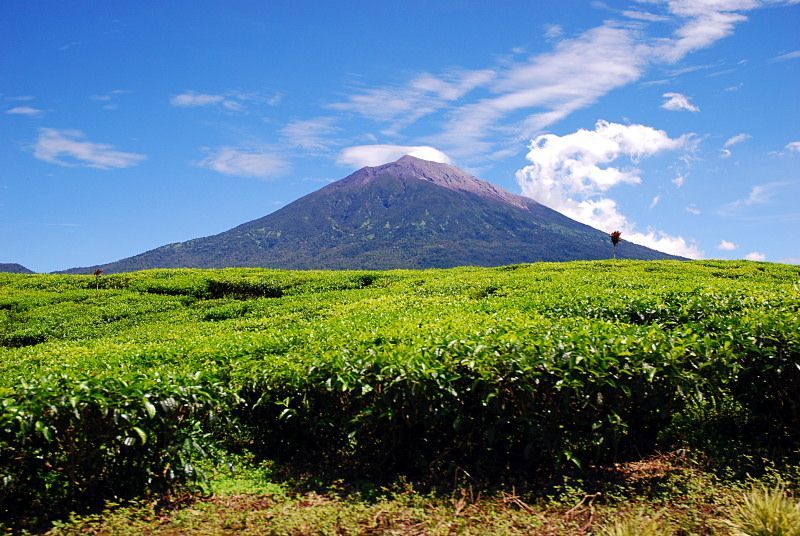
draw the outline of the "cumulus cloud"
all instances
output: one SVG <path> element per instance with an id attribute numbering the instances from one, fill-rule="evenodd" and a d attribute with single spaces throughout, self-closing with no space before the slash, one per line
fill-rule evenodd
<path id="1" fill-rule="evenodd" d="M 451 159 L 443 152 L 433 147 L 427 146 L 376 145 L 364 145 L 345 148 L 340 154 L 337 161 L 340 164 L 359 168 L 367 166 L 375 166 L 394 161 L 405 155 L 413 156 L 421 159 L 448 164 L 452 164 Z"/>
<path id="2" fill-rule="evenodd" d="M 717 246 L 717 249 L 725 251 L 732 251 L 737 249 L 738 245 L 730 241 L 724 240 L 723 238 Z"/>
<path id="3" fill-rule="evenodd" d="M 233 147 L 223 147 L 215 150 L 207 150 L 208 156 L 195 164 L 201 167 L 207 168 L 226 175 L 261 178 L 270 178 L 282 175 L 288 172 L 290 166 L 286 160 L 279 155 L 267 149 L 245 149 Z"/>
<path id="4" fill-rule="evenodd" d="M 35 158 L 47 162 L 67 167 L 81 166 L 99 169 L 126 168 L 135 165 L 146 157 L 141 154 L 119 151 L 109 144 L 89 142 L 81 131 L 73 130 L 59 130 L 46 128 L 40 130 L 34 150 Z"/>
<path id="5" fill-rule="evenodd" d="M 753 252 L 748 253 L 745 257 L 746 260 L 753 261 L 763 261 L 766 259 L 766 255 L 763 253 L 757 251 L 753 251 Z"/>
<path id="6" fill-rule="evenodd" d="M 9 109 L 4 112 L 5 114 L 12 115 L 37 116 L 44 113 L 44 111 L 30 106 L 18 106 Z"/>
<path id="7" fill-rule="evenodd" d="M 800 141 L 789 142 L 784 148 L 790 152 L 793 152 L 800 153 Z"/>
<path id="8" fill-rule="evenodd" d="M 319 117 L 314 119 L 304 120 L 294 120 L 289 122 L 280 132 L 286 139 L 290 145 L 311 151 L 326 151 L 332 143 L 329 136 L 339 130 L 334 124 L 335 119 L 332 117 Z"/>
<path id="9" fill-rule="evenodd" d="M 605 195 L 608 190 L 620 184 L 637 184 L 641 182 L 638 169 L 610 166 L 616 161 L 624 158 L 633 162 L 664 151 L 674 150 L 685 146 L 687 137 L 671 138 L 664 132 L 645 125 L 627 125 L 598 121 L 594 130 L 581 130 L 562 136 L 547 134 L 537 136 L 531 143 L 527 158 L 531 164 L 517 171 L 516 177 L 524 195 L 530 197 L 583 223 L 608 232 L 617 229 L 623 232 L 627 240 L 672 254 L 696 258 L 703 255 L 695 243 L 656 230 L 641 231 L 619 210 L 617 202 Z"/>
<path id="10" fill-rule="evenodd" d="M 662 103 L 661 108 L 672 111 L 681 111 L 698 112 L 700 111 L 699 107 L 692 103 L 688 97 L 683 94 L 672 92 L 662 94 L 662 97 L 666 100 Z"/>

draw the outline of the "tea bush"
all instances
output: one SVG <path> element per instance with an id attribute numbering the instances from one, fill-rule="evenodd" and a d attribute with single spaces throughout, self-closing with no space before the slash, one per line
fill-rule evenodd
<path id="1" fill-rule="evenodd" d="M 287 271 L 262 269 L 156 270 L 103 276 L 98 283 L 93 276 L 0 274 L 0 397 L 3 401 L 0 455 L 1 503 L 34 510 L 63 509 L 146 492 L 159 493 L 197 477 L 193 462 L 207 453 L 207 446 L 252 450 L 265 457 L 348 468 L 359 474 L 390 477 L 399 474 L 441 478 L 459 468 L 478 478 L 498 480 L 581 470 L 695 440 L 715 408 L 732 407 L 727 427 L 740 435 L 728 448 L 743 448 L 742 437 L 778 454 L 800 450 L 800 267 L 725 261 L 661 262 L 618 261 L 561 263 L 414 271 Z M 213 427 L 229 418 L 238 420 L 237 433 Z"/>
<path id="2" fill-rule="evenodd" d="M 0 398 L 0 501 L 3 517 L 25 513 L 63 511 L 88 505 L 101 505 L 104 500 L 132 498 L 145 492 L 161 493 L 177 485 L 196 482 L 200 478 L 193 461 L 206 455 L 211 431 L 227 418 L 229 402 L 235 401 L 220 384 L 207 381 L 198 376 L 187 378 L 168 377 L 155 374 L 151 377 L 138 375 L 130 378 L 49 376 L 23 383 L 15 389 L 2 392 Z"/>

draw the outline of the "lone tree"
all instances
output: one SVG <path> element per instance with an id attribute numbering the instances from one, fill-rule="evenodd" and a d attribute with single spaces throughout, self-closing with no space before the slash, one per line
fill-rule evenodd
<path id="1" fill-rule="evenodd" d="M 96 279 L 96 293 L 100 294 L 99 293 L 99 282 L 100 278 L 103 273 L 103 270 L 98 268 L 94 271 L 94 275 Z"/>
<path id="2" fill-rule="evenodd" d="M 616 248 L 618 244 L 621 240 L 621 232 L 619 231 L 613 231 L 610 235 L 611 240 L 613 247 L 613 258 L 616 259 Z"/>

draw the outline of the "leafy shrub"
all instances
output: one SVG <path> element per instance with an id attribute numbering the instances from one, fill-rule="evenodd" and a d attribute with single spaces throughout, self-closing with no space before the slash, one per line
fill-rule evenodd
<path id="1" fill-rule="evenodd" d="M 74 378 L 61 375 L 29 381 L 12 390 L 2 392 L 0 404 L 0 502 L 3 506 L 2 517 L 30 512 L 55 513 L 85 506 L 97 506 L 105 500 L 130 498 L 145 492 L 162 493 L 177 485 L 196 481 L 200 478 L 193 461 L 208 454 L 207 448 L 210 427 L 226 415 L 226 405 L 231 399 L 221 385 L 209 382 L 197 377 L 184 378 L 155 376 L 149 378 L 138 375 L 127 379 L 86 377 Z"/>
<path id="2" fill-rule="evenodd" d="M 267 451 L 308 456 L 307 448 L 317 450 L 317 455 L 333 462 L 355 464 L 367 472 L 410 472 L 416 474 L 448 470 L 457 465 L 483 477 L 499 471 L 532 471 L 606 461 L 654 446 L 657 435 L 684 402 L 678 391 L 692 380 L 678 360 L 660 359 L 659 350 L 669 351 L 664 339 L 657 331 L 622 333 L 603 324 L 589 324 L 577 328 L 545 324 L 523 328 L 507 325 L 476 333 L 469 339 L 443 340 L 409 355 L 391 348 L 384 354 L 368 348 L 312 361 L 305 370 L 294 367 L 277 367 L 246 389 L 243 396 L 252 403 L 252 413 L 243 417 Z"/>

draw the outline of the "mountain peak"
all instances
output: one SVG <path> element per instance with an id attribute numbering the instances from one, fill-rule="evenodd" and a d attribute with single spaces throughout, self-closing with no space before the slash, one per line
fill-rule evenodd
<path id="1" fill-rule="evenodd" d="M 494 199 L 518 208 L 528 209 L 532 205 L 539 205 L 535 201 L 513 194 L 468 173 L 451 164 L 441 163 L 423 159 L 408 154 L 403 156 L 396 161 L 373 167 L 365 167 L 339 181 L 328 186 L 333 189 L 355 187 L 363 187 L 376 180 L 383 177 L 392 177 L 403 181 L 416 180 L 422 180 L 450 190 L 466 192 L 486 198 Z"/>

